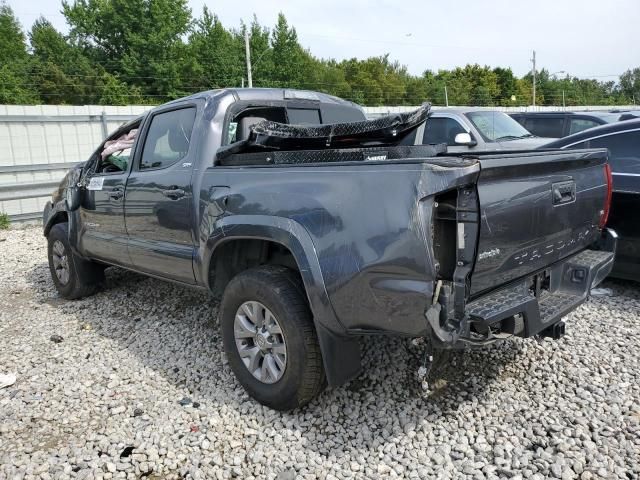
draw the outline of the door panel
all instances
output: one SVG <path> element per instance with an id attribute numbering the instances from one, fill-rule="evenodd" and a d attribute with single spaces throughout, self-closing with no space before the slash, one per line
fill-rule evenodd
<path id="1" fill-rule="evenodd" d="M 80 244 L 79 248 L 82 253 L 90 257 L 114 263 L 128 265 L 130 261 L 127 249 L 127 233 L 125 228 L 124 207 L 124 196 L 127 174 L 126 172 L 115 174 L 94 175 L 91 179 L 90 189 L 83 190 L 83 198 L 79 210 L 81 221 Z"/>
<path id="2" fill-rule="evenodd" d="M 133 264 L 141 270 L 163 276 L 175 278 L 188 283 L 194 283 L 192 260 L 193 244 L 191 229 L 191 209 L 192 195 L 190 187 L 191 167 L 183 167 L 181 163 L 177 168 L 153 172 L 133 172 L 127 184 L 126 195 L 126 224 L 129 235 L 129 248 Z"/>
<path id="3" fill-rule="evenodd" d="M 190 283 L 195 283 L 193 268 L 192 203 L 193 196 L 191 188 L 192 160 L 196 155 L 190 147 L 192 130 L 196 111 L 195 107 L 185 107 L 156 113 L 145 128 L 141 152 L 136 152 L 136 163 L 126 185 L 125 214 L 126 227 L 129 238 L 129 251 L 133 264 L 142 271 Z"/>

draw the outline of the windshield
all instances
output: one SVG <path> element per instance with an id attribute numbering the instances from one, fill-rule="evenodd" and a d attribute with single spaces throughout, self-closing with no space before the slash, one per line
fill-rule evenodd
<path id="1" fill-rule="evenodd" d="M 534 136 L 515 120 L 509 116 L 502 112 L 494 111 L 478 111 L 465 114 L 487 142 L 504 141 L 514 140 L 523 138 Z"/>

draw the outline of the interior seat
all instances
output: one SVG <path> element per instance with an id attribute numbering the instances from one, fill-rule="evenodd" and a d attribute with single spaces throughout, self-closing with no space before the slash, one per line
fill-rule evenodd
<path id="1" fill-rule="evenodd" d="M 260 117 L 247 116 L 242 118 L 238 121 L 236 135 L 236 141 L 247 140 L 249 137 L 251 131 L 251 127 L 260 123 L 267 119 Z"/>

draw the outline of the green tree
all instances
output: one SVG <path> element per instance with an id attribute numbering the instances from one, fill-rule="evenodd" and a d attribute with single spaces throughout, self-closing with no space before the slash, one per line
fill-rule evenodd
<path id="1" fill-rule="evenodd" d="M 635 104 L 640 101 L 640 67 L 636 67 L 628 70 L 620 76 L 620 87 L 619 89 L 622 96 L 624 96 L 627 101 L 631 101 Z"/>
<path id="2" fill-rule="evenodd" d="M 26 61 L 28 58 L 25 41 L 25 37 L 21 27 L 12 10 L 6 3 L 0 2 L 0 59 L 2 63 Z"/>
<path id="3" fill-rule="evenodd" d="M 46 103 L 59 104 L 93 104 L 102 103 L 108 100 L 112 104 L 140 103 L 141 99 L 135 88 L 131 88 L 112 75 L 106 72 L 102 66 L 97 65 L 88 58 L 79 47 L 75 45 L 56 30 L 49 21 L 41 17 L 34 24 L 29 34 L 30 41 L 33 52 L 31 71 L 33 80 L 37 83 L 40 94 Z"/>
<path id="4" fill-rule="evenodd" d="M 203 89 L 237 86 L 241 85 L 241 79 L 245 76 L 244 49 L 244 42 L 236 35 L 224 28 L 217 16 L 211 13 L 205 5 L 201 18 L 196 20 L 193 30 L 189 37 L 188 48 L 189 56 L 188 60 L 192 62 L 191 66 L 190 83 L 195 86 L 199 86 Z"/>
<path id="5" fill-rule="evenodd" d="M 271 33 L 271 55 L 272 71 L 270 80 L 274 86 L 297 88 L 304 88 L 309 85 L 311 76 L 308 74 L 313 65 L 313 60 L 310 54 L 302 48 L 298 41 L 297 34 L 295 28 L 289 26 L 283 13 L 279 13 L 277 22 L 275 27 Z"/>
<path id="6" fill-rule="evenodd" d="M 188 52 L 182 38 L 189 31 L 191 24 L 191 12 L 187 5 L 187 0 L 75 0 L 71 2 L 63 0 L 63 12 L 71 28 L 71 39 L 86 50 L 93 60 L 102 65 L 107 72 L 118 76 L 128 83 L 139 86 L 143 94 L 156 100 L 171 99 L 196 91 L 202 86 L 190 84 L 190 80 L 180 77 Z"/>
<path id="7" fill-rule="evenodd" d="M 492 72 L 495 74 L 498 88 L 498 98 L 496 99 L 498 104 L 508 106 L 513 104 L 512 96 L 515 96 L 517 102 L 517 96 L 518 90 L 517 79 L 510 68 L 495 67 Z"/>
<path id="8" fill-rule="evenodd" d="M 314 59 L 313 67 L 310 70 L 310 83 L 309 88 L 347 99 L 352 98 L 352 92 L 350 83 L 346 79 L 344 70 L 340 66 L 335 60 L 320 60 Z"/>
<path id="9" fill-rule="evenodd" d="M 29 75 L 29 66 L 30 60 L 27 50 L 24 33 L 11 8 L 2 1 L 0 7 L 0 103 L 35 103 L 39 100 L 34 84 Z"/>

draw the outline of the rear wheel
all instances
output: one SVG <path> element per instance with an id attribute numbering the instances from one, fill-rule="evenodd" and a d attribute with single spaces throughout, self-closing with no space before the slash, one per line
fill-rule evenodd
<path id="1" fill-rule="evenodd" d="M 231 367 L 238 380 L 251 396 L 266 406 L 279 410 L 288 410 L 305 405 L 325 387 L 325 376 L 317 336 L 303 287 L 299 278 L 292 270 L 279 266 L 261 266 L 241 273 L 232 279 L 226 287 L 221 304 L 220 321 L 225 350 Z"/>
<path id="2" fill-rule="evenodd" d="M 104 279 L 104 267 L 75 255 L 71 249 L 68 239 L 68 224 L 65 222 L 54 225 L 51 229 L 47 238 L 48 242 L 48 259 L 51 276 L 56 289 L 61 296 L 68 299 L 77 299 L 93 294 Z"/>

